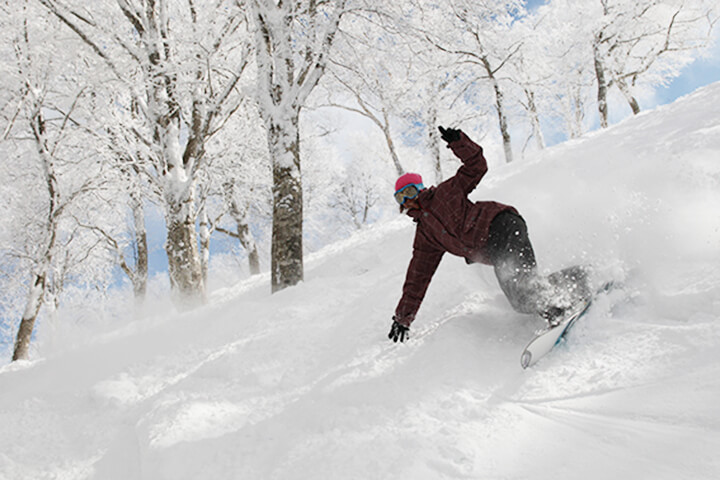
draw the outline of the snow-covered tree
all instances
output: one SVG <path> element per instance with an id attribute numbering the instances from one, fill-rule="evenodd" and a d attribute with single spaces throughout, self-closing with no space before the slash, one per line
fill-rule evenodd
<path id="1" fill-rule="evenodd" d="M 390 161 L 397 175 L 402 175 L 406 171 L 400 158 L 396 145 L 399 129 L 405 127 L 411 119 L 406 117 L 416 99 L 416 81 L 420 75 L 422 61 L 413 50 L 413 37 L 402 34 L 400 26 L 405 22 L 400 13 L 389 6 L 384 6 L 380 9 L 367 10 L 341 25 L 341 31 L 331 58 L 327 80 L 324 85 L 324 97 L 320 106 L 339 108 L 362 116 L 369 120 L 382 134 Z"/>
<path id="2" fill-rule="evenodd" d="M 194 304 L 205 299 L 196 228 L 197 211 L 196 192 L 198 179 L 207 166 L 206 145 L 209 138 L 220 131 L 240 103 L 243 95 L 235 89 L 250 60 L 250 38 L 246 34 L 245 14 L 233 0 L 215 2 L 211 5 L 199 5 L 193 0 L 182 2 L 167 0 L 128 0 L 88 2 L 77 1 L 37 0 L 83 41 L 87 48 L 82 54 L 89 64 L 105 65 L 104 79 L 115 100 L 109 109 L 117 121 L 113 124 L 117 147 L 127 146 L 127 157 L 133 159 L 138 172 L 151 181 L 161 194 L 167 226 L 166 246 L 171 284 L 178 300 L 184 304 Z M 146 159 L 139 159 L 135 147 L 142 143 Z"/>
<path id="3" fill-rule="evenodd" d="M 277 291 L 296 284 L 303 279 L 303 203 L 301 173 L 300 131 L 300 113 L 326 69 L 329 55 L 342 17 L 349 9 L 349 0 L 294 0 L 277 2 L 272 0 L 249 0 L 250 12 L 255 25 L 259 110 L 265 124 L 273 174 L 273 221 L 271 265 L 272 290 Z"/>
<path id="4" fill-rule="evenodd" d="M 127 171 L 127 162 L 112 157 L 108 163 L 110 184 L 102 193 L 98 194 L 99 203 L 93 219 L 76 219 L 79 225 L 97 237 L 102 243 L 107 253 L 117 267 L 125 274 L 132 285 L 136 303 L 140 306 L 145 300 L 148 282 L 149 258 L 148 236 L 145 215 L 146 203 L 151 199 L 156 199 L 156 195 L 147 192 L 148 186 L 141 183 L 141 177 Z M 118 153 L 111 151 L 110 156 Z"/>
<path id="5" fill-rule="evenodd" d="M 579 27 L 574 29 L 571 37 L 576 49 L 588 52 L 588 64 L 592 65 L 595 79 L 600 126 L 607 127 L 609 112 L 608 97 L 612 88 L 617 87 L 635 115 L 640 111 L 640 105 L 633 91 L 635 87 L 662 85 L 679 74 L 681 68 L 693 60 L 699 50 L 707 45 L 718 17 L 718 8 L 716 2 L 701 0 L 688 1 L 674 0 L 597 0 L 581 4 L 564 0 L 552 0 L 543 13 L 563 18 L 566 24 L 573 24 Z M 568 37 L 556 36 L 558 42 L 566 43 Z"/>
<path id="6" fill-rule="evenodd" d="M 90 89 L 76 77 L 76 66 L 68 56 L 47 47 L 47 43 L 58 30 L 57 22 L 29 10 L 26 2 L 14 5 L 8 12 L 15 19 L 13 45 L 15 66 L 11 82 L 18 90 L 13 98 L 19 101 L 5 128 L 3 139 L 3 152 L 11 157 L 7 173 L 13 182 L 8 188 L 8 201 L 15 207 L 12 221 L 18 222 L 11 227 L 15 233 L 6 247 L 18 275 L 27 275 L 27 294 L 15 342 L 13 360 L 26 359 L 37 318 L 47 298 L 53 298 L 56 303 L 67 276 L 74 267 L 88 258 L 93 250 L 93 242 L 88 243 L 79 230 L 75 218 L 89 207 L 81 205 L 104 187 L 105 179 L 101 143 L 94 132 L 82 123 L 92 115 L 92 97 Z M 80 242 L 79 250 L 72 250 Z"/>
<path id="7" fill-rule="evenodd" d="M 358 168 L 353 164 L 348 167 L 349 172 L 347 172 L 333 184 L 329 205 L 334 209 L 338 210 L 349 216 L 354 227 L 358 229 L 368 222 L 370 211 L 377 203 L 379 199 L 379 195 L 377 191 L 377 183 L 367 171 Z"/>
<path id="8" fill-rule="evenodd" d="M 208 233 L 217 232 L 231 237 L 237 240 L 247 256 L 248 270 L 251 275 L 260 273 L 260 256 L 256 232 L 265 230 L 271 222 L 272 213 L 271 198 L 271 172 L 265 130 L 259 117 L 254 99 L 248 98 L 229 122 L 226 135 L 215 137 L 208 147 L 212 159 L 204 186 Z"/>
<path id="9" fill-rule="evenodd" d="M 491 1 L 447 0 L 441 3 L 427 2 L 420 2 L 427 22 L 426 31 L 427 39 L 441 51 L 456 57 L 465 83 L 461 91 L 478 95 L 477 89 L 487 87 L 491 89 L 503 144 L 506 162 L 513 161 L 513 153 L 509 122 L 509 114 L 504 75 L 510 62 L 517 53 L 522 43 L 511 35 L 511 24 L 524 14 L 524 2 L 516 0 Z"/>

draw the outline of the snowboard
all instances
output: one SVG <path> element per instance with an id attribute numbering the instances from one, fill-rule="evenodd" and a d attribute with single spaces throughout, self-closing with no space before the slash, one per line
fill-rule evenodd
<path id="1" fill-rule="evenodd" d="M 537 332 L 535 336 L 527 345 L 521 355 L 521 365 L 524 370 L 533 365 L 540 359 L 547 354 L 558 344 L 559 344 L 570 329 L 588 310 L 591 304 L 591 299 L 581 303 L 571 312 L 556 326 L 549 326 Z"/>
<path id="2" fill-rule="evenodd" d="M 581 301 L 570 311 L 566 315 L 564 319 L 555 326 L 549 326 L 537 332 L 534 337 L 528 344 L 523 351 L 521 357 L 521 365 L 524 370 L 533 365 L 552 350 L 557 345 L 562 341 L 565 336 L 575 323 L 587 313 L 593 301 L 599 294 L 608 292 L 615 286 L 615 282 L 607 282 L 599 289 L 595 293 L 592 297 Z"/>

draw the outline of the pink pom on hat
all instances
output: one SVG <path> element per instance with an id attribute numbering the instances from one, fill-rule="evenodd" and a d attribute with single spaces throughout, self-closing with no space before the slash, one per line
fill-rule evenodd
<path id="1" fill-rule="evenodd" d="M 395 192 L 397 192 L 408 185 L 412 184 L 421 185 L 423 183 L 421 175 L 416 173 L 406 173 L 398 178 L 395 184 Z"/>

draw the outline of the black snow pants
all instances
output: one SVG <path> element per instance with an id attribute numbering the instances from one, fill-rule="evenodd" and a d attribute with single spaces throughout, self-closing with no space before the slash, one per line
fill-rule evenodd
<path id="1" fill-rule="evenodd" d="M 538 314 L 545 318 L 549 318 L 569 308 L 581 300 L 589 298 L 590 294 L 587 269 L 575 266 L 554 273 L 546 277 L 538 274 L 535 254 L 529 238 L 526 223 L 521 216 L 513 212 L 502 212 L 493 219 L 490 227 L 488 243 L 488 252 L 501 288 L 514 309 L 521 313 Z"/>

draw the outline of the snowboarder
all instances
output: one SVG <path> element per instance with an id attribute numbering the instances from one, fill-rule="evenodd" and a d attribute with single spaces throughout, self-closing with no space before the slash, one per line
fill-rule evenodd
<path id="1" fill-rule="evenodd" d="M 409 330 L 432 278 L 445 252 L 465 258 L 466 262 L 492 265 L 502 290 L 512 306 L 517 312 L 540 314 L 551 326 L 559 321 L 565 311 L 589 296 L 586 271 L 579 267 L 572 267 L 545 277 L 538 275 L 535 254 L 529 239 L 525 221 L 514 207 L 491 201 L 471 202 L 467 197 L 475 188 L 488 170 L 482 147 L 475 143 L 459 129 L 439 127 L 442 139 L 463 164 L 454 176 L 434 187 L 425 188 L 420 174 L 407 172 L 396 180 L 394 197 L 400 206 L 400 211 L 413 218 L 417 225 L 413 247 L 413 255 L 408 268 L 401 298 L 395 312 L 389 338 L 395 342 L 404 342 L 409 336 Z"/>

